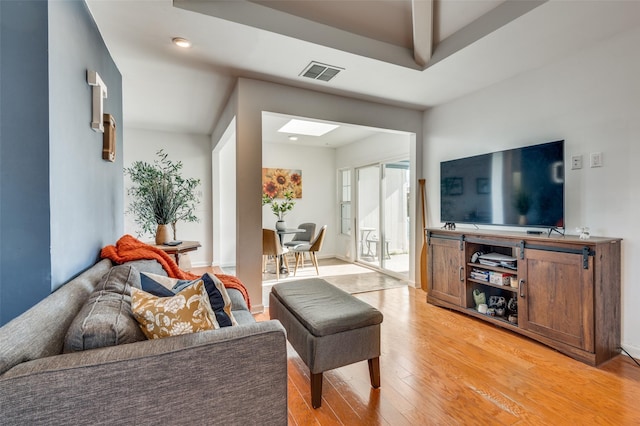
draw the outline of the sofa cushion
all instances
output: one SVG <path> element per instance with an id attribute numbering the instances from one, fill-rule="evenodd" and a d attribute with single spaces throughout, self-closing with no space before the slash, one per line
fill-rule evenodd
<path id="1" fill-rule="evenodd" d="M 150 293 L 160 297 L 166 297 L 171 296 L 176 293 L 200 280 L 204 281 L 204 284 L 210 299 L 210 303 L 220 327 L 232 326 L 237 324 L 232 312 L 232 300 L 223 284 L 215 275 L 206 273 L 201 278 L 191 281 L 161 276 L 149 273 L 141 273 L 141 277 L 142 289 Z"/>
<path id="2" fill-rule="evenodd" d="M 111 260 L 103 259 L 49 295 L 27 311 L 0 327 L 0 375 L 17 365 L 24 362 L 44 357 L 62 354 L 66 332 L 76 316 L 101 279 L 112 267 Z"/>
<path id="3" fill-rule="evenodd" d="M 110 269 L 102 278 L 74 319 L 67 331 L 64 341 L 64 349 L 65 353 L 140 341 L 145 339 L 131 311 L 131 288 L 140 288 L 139 271 L 130 265 L 118 265 Z"/>
<path id="4" fill-rule="evenodd" d="M 247 310 L 237 310 L 233 311 L 234 318 L 238 325 L 243 325 L 252 324 L 256 322 L 256 321 L 253 315 Z"/>
<path id="5" fill-rule="evenodd" d="M 239 290 L 232 288 L 226 288 L 228 294 L 231 301 L 231 306 L 232 312 L 241 311 L 249 311 L 245 300 L 243 294 Z"/>
<path id="6" fill-rule="evenodd" d="M 134 266 L 139 272 L 147 272 L 159 275 L 167 276 L 167 272 L 165 271 L 163 267 L 157 260 L 151 259 L 138 259 L 140 260 L 129 261 L 122 264 Z"/>
<path id="7" fill-rule="evenodd" d="M 210 304 L 208 295 L 203 281 L 199 280 L 192 285 L 187 287 L 172 297 L 158 297 L 138 289 L 132 289 L 132 309 L 135 317 L 145 335 L 150 339 L 155 339 L 215 329 L 219 328 Z"/>

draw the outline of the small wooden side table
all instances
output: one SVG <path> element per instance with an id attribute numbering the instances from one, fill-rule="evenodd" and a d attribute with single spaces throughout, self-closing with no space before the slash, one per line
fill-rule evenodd
<path id="1" fill-rule="evenodd" d="M 178 245 L 172 246 L 161 244 L 162 245 L 150 244 L 150 245 L 163 251 L 170 255 L 174 255 L 175 259 L 177 265 L 179 265 L 180 254 L 189 252 L 197 250 L 202 245 L 197 241 L 182 241 L 182 243 Z"/>

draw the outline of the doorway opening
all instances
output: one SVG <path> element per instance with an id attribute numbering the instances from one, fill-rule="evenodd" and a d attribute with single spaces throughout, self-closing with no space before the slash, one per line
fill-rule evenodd
<path id="1" fill-rule="evenodd" d="M 377 128 L 263 111 L 262 116 L 262 167 L 286 170 L 297 170 L 302 180 L 302 197 L 295 199 L 295 206 L 286 216 L 287 227 L 296 227 L 302 223 L 316 223 L 317 227 L 327 225 L 323 248 L 317 255 L 321 258 L 333 257 L 374 269 L 397 278 L 412 282 L 415 268 L 413 231 L 414 227 L 415 194 L 411 191 L 416 174 L 415 134 L 396 130 Z M 377 188 L 375 202 L 385 210 L 383 222 L 380 222 L 380 207 L 376 217 L 371 225 L 358 224 L 357 171 L 370 166 L 375 167 L 375 180 L 378 186 L 383 185 L 385 194 L 381 199 L 379 193 L 382 188 Z M 309 136 L 290 130 L 282 131 L 293 120 L 331 125 L 332 129 L 320 136 Z M 262 227 L 273 228 L 276 220 L 269 208 L 263 208 Z M 377 229 L 377 234 L 371 233 L 367 239 L 360 239 L 363 226 Z M 380 243 L 375 241 L 382 230 L 385 234 L 383 238 L 384 257 L 382 251 L 378 254 Z M 367 252 L 371 254 L 368 258 L 362 255 Z"/>

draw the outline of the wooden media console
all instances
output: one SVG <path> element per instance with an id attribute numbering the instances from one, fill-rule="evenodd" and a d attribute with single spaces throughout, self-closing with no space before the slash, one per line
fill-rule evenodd
<path id="1" fill-rule="evenodd" d="M 492 323 L 534 339 L 576 359 L 591 365 L 597 365 L 616 356 L 620 352 L 621 327 L 621 239 L 596 237 L 583 240 L 575 236 L 550 236 L 498 231 L 427 229 L 428 259 L 428 303 L 456 310 Z M 487 303 L 498 300 L 516 309 L 491 309 L 486 313 L 479 312 L 477 302 L 482 296 Z M 510 257 L 516 260 L 505 264 L 479 261 L 479 255 L 489 253 Z"/>

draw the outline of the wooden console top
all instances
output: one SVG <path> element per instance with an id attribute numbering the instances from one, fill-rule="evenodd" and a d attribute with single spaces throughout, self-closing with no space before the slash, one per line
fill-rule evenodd
<path id="1" fill-rule="evenodd" d="M 622 238 L 604 237 L 591 236 L 589 239 L 580 239 L 578 235 L 560 235 L 556 233 L 552 233 L 548 236 L 546 230 L 541 234 L 529 234 L 525 231 L 521 232 L 515 231 L 493 230 L 489 230 L 469 228 L 463 228 L 459 227 L 454 230 L 448 230 L 440 228 L 426 228 L 427 232 L 437 233 L 439 235 L 448 235 L 457 236 L 461 235 L 485 237 L 491 238 L 500 237 L 533 241 L 543 241 L 557 243 L 577 243 L 587 245 L 592 245 L 610 242 L 617 242 L 622 240 Z"/>

